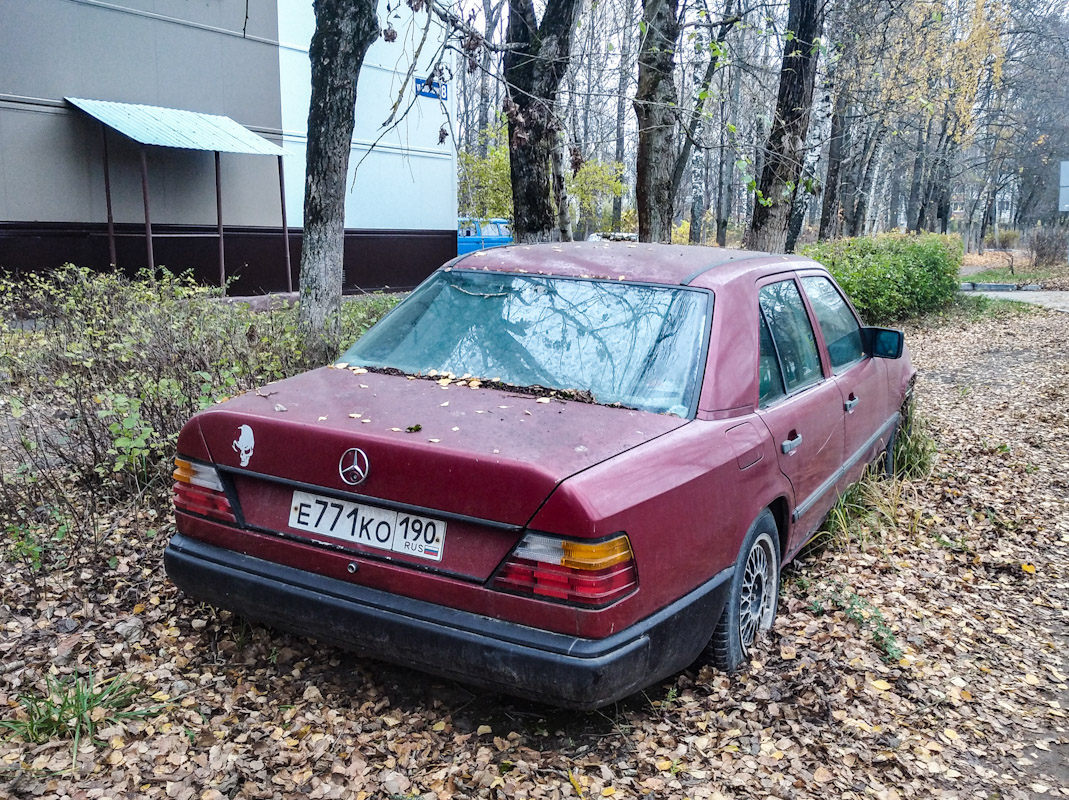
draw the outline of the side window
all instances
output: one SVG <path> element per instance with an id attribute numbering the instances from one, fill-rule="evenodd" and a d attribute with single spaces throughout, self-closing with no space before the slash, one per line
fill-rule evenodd
<path id="1" fill-rule="evenodd" d="M 803 277 L 802 283 L 818 321 L 828 348 L 833 371 L 837 374 L 845 367 L 861 359 L 864 355 L 860 328 L 853 314 L 847 304 L 834 285 L 826 277 Z"/>
<path id="2" fill-rule="evenodd" d="M 472 237 L 477 235 L 478 230 L 476 224 L 472 221 L 462 221 L 459 226 L 459 234 L 463 237 Z"/>
<path id="3" fill-rule="evenodd" d="M 785 394 L 782 375 L 774 344 L 767 324 L 762 314 L 760 318 L 759 345 L 759 406 L 763 407 Z"/>
<path id="4" fill-rule="evenodd" d="M 793 279 L 762 287 L 759 294 L 759 302 L 764 318 L 767 322 L 781 367 L 785 391 L 789 394 L 819 381 L 822 375 L 818 351 L 813 330 L 800 294 Z"/>

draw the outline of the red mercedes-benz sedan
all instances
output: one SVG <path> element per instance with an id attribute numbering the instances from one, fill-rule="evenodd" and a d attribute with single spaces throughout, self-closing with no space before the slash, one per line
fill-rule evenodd
<path id="1" fill-rule="evenodd" d="M 843 489 L 891 447 L 915 376 L 898 331 L 864 327 L 826 270 L 807 258 L 708 248 L 616 243 L 500 247 L 459 258 L 439 270 L 332 364 L 214 406 L 191 419 L 179 437 L 175 476 L 177 531 L 164 554 L 168 575 L 186 594 L 267 624 L 327 640 L 392 662 L 527 697 L 577 708 L 593 708 L 628 695 L 692 663 L 703 651 L 722 669 L 738 667 L 759 630 L 770 628 L 776 611 L 780 569 L 808 540 Z"/>

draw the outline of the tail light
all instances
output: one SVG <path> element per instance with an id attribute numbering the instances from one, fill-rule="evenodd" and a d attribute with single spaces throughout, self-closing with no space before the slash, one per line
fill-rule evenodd
<path id="1" fill-rule="evenodd" d="M 232 523 L 237 521 L 217 471 L 214 467 L 179 458 L 175 458 L 174 481 L 174 502 L 176 509 Z"/>
<path id="2" fill-rule="evenodd" d="M 556 538 L 540 534 L 528 533 L 506 561 L 492 584 L 495 589 L 560 600 L 575 604 L 594 607 L 606 606 L 637 588 L 637 573 L 631 548 L 627 536 L 620 534 L 610 539 L 594 543 Z"/>

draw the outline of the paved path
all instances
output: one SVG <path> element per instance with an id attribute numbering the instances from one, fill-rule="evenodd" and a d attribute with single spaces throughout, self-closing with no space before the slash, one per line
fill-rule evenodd
<path id="1" fill-rule="evenodd" d="M 985 291 L 976 293 L 995 299 L 1029 303 L 1060 311 L 1069 313 L 1069 291 Z"/>

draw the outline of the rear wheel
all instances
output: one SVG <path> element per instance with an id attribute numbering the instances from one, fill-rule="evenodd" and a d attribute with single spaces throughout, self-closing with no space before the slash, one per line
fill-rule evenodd
<path id="1" fill-rule="evenodd" d="M 746 660 L 750 647 L 758 634 L 772 627 L 778 602 L 780 557 L 776 522 L 771 512 L 766 508 L 751 525 L 740 549 L 726 605 L 706 651 L 707 658 L 717 667 L 725 671 L 734 671 Z"/>

